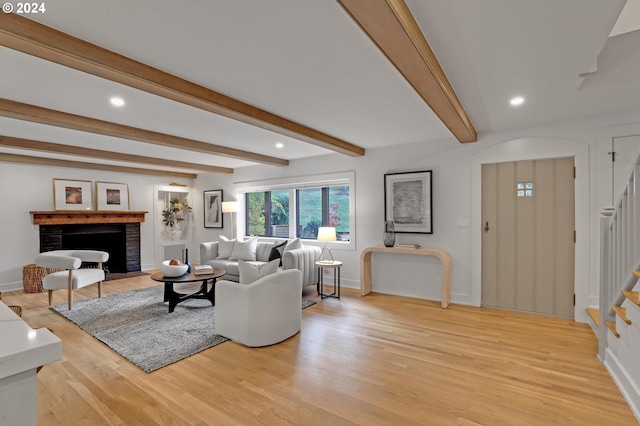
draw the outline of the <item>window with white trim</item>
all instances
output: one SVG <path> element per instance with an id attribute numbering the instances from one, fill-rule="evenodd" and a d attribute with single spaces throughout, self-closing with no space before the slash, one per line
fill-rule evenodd
<path id="1" fill-rule="evenodd" d="M 252 192 L 246 192 L 245 197 L 246 234 L 270 237 L 289 237 L 292 223 L 295 230 L 295 236 L 304 239 L 316 239 L 319 226 L 334 226 L 339 241 L 350 241 L 349 184 L 344 185 L 304 188 L 294 188 L 287 190 L 279 190 Z M 295 210 L 295 215 L 291 214 Z"/>
<path id="2" fill-rule="evenodd" d="M 246 235 L 279 238 L 298 238 L 313 240 L 317 238 L 318 227 L 329 226 L 335 227 L 338 241 L 347 242 L 353 241 L 354 217 L 354 195 L 352 191 L 355 176 L 353 172 L 333 174 L 328 180 L 327 176 L 300 178 L 290 178 L 291 182 L 280 181 L 253 186 L 248 183 L 238 189 L 244 205 L 244 230 Z"/>

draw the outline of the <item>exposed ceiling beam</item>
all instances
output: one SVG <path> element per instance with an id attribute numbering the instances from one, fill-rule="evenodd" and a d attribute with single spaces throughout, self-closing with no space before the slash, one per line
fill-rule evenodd
<path id="1" fill-rule="evenodd" d="M 0 161 L 7 162 L 61 167 L 81 169 L 99 170 L 135 174 L 139 174 L 171 177 L 191 179 L 195 179 L 197 174 L 139 168 L 108 165 L 93 163 L 54 159 L 33 156 L 29 156 L 13 154 L 0 153 Z"/>
<path id="2" fill-rule="evenodd" d="M 477 141 L 477 133 L 427 41 L 406 4 L 403 0 L 337 0 L 345 10 L 380 49 L 461 143 Z"/>
<path id="3" fill-rule="evenodd" d="M 26 139 L 4 136 L 0 135 L 0 146 L 37 151 L 86 157 L 97 159 L 136 163 L 142 164 L 186 169 L 214 173 L 225 173 L 229 174 L 233 173 L 233 169 L 229 168 L 200 164 L 150 157 L 120 153 L 115 152 L 54 143 L 44 142 Z"/>
<path id="4" fill-rule="evenodd" d="M 183 149 L 208 154 L 235 158 L 278 166 L 287 166 L 290 162 L 287 160 L 194 140 L 105 121 L 35 106 L 6 99 L 0 97 L 0 116 L 87 132 L 148 143 L 174 148 Z"/>
<path id="5" fill-rule="evenodd" d="M 54 29 L 10 12 L 10 14 L 4 14 L 0 23 L 0 45 L 94 75 L 188 105 L 322 147 L 333 151 L 352 156 L 364 156 L 364 149 L 360 147 L 289 120 L 178 77 Z"/>

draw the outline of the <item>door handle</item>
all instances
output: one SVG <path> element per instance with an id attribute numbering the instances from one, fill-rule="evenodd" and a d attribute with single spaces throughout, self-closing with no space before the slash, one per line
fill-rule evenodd
<path id="1" fill-rule="evenodd" d="M 490 227 L 489 229 L 489 223 L 487 220 L 485 223 L 484 231 L 485 233 L 489 231 Z"/>

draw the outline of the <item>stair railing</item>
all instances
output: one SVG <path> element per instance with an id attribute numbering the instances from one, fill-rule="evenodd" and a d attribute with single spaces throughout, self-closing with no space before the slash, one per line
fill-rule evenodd
<path id="1" fill-rule="evenodd" d="M 607 329 L 605 321 L 615 321 L 615 314 L 611 306 L 620 306 L 624 300 L 621 290 L 632 290 L 638 279 L 631 271 L 640 269 L 640 154 L 634 163 L 625 187 L 615 207 L 602 209 L 600 221 L 600 267 L 599 318 L 599 358 L 604 361 L 604 352 L 607 346 Z"/>

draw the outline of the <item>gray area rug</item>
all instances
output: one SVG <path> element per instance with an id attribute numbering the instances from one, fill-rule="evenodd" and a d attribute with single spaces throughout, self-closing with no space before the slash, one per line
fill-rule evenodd
<path id="1" fill-rule="evenodd" d="M 141 271 L 137 271 L 139 272 L 119 273 L 115 273 L 111 272 L 106 274 L 105 279 L 105 281 L 111 281 L 128 278 L 142 276 L 150 275 L 149 273 Z"/>
<path id="2" fill-rule="evenodd" d="M 67 304 L 52 306 L 54 310 L 111 348 L 138 367 L 148 373 L 224 342 L 229 339 L 215 334 L 214 309 L 207 300 L 192 299 L 177 305 L 173 313 L 168 314 L 168 304 L 163 302 L 163 286 L 159 286 L 74 302 L 72 311 L 67 310 Z M 192 292 L 199 288 L 199 283 L 196 287 L 176 286 L 176 291 Z M 302 309 L 312 305 L 317 302 L 306 300 L 302 300 Z"/>

